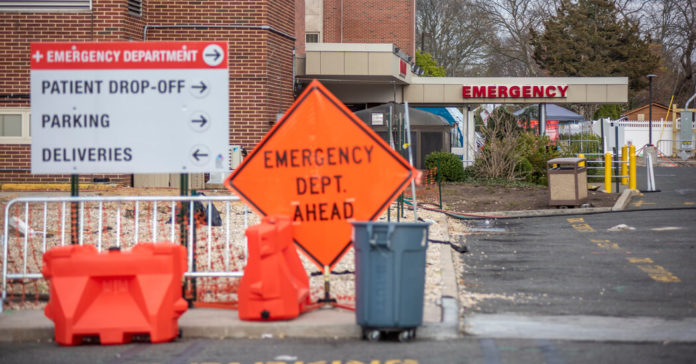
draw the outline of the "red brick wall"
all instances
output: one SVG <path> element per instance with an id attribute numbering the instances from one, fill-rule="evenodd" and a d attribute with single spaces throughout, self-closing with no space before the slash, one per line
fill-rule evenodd
<path id="1" fill-rule="evenodd" d="M 150 0 L 148 4 L 147 23 L 154 25 L 224 25 L 228 27 L 174 28 L 152 28 L 148 30 L 147 40 L 191 40 L 206 39 L 227 40 L 229 44 L 230 108 L 230 144 L 242 145 L 250 150 L 258 143 L 276 119 L 276 114 L 284 112 L 293 102 L 292 60 L 295 8 L 295 0 L 233 1 L 196 2 L 175 0 Z M 263 25 L 274 29 L 259 29 Z M 249 27 L 248 29 L 234 27 Z"/>
<path id="2" fill-rule="evenodd" d="M 324 0 L 324 42 L 363 43 L 392 43 L 396 45 L 409 55 L 415 56 L 415 0 L 361 0 L 357 1 L 337 0 Z"/>
<path id="3" fill-rule="evenodd" d="M 295 31 L 294 33 L 297 38 L 295 44 L 296 55 L 305 54 L 305 0 L 295 0 Z"/>
<path id="4" fill-rule="evenodd" d="M 143 16 L 128 15 L 126 0 L 93 0 L 93 12 L 19 13 L 0 13 L 0 95 L 0 107 L 29 106 L 29 42 L 76 41 L 143 40 L 145 24 L 150 26 L 147 31 L 147 40 L 228 40 L 230 47 L 230 144 L 240 144 L 250 150 L 262 138 L 276 119 L 276 114 L 284 112 L 293 101 L 292 58 L 295 10 L 295 0 L 184 1 L 178 0 L 143 0 Z M 29 145 L 0 145 L 0 182 L 67 182 L 69 176 L 32 176 L 25 172 L 6 171 L 8 169 L 29 168 Z M 161 28 L 168 25 L 212 25 L 207 28 Z M 109 176 L 113 180 L 130 183 L 130 176 Z M 96 176 L 84 176 L 89 181 Z M 273 29 L 261 29 L 262 25 Z M 15 94 L 10 98 L 4 94 Z"/>
<path id="5" fill-rule="evenodd" d="M 0 184 L 7 183 L 62 183 L 60 184 L 70 183 L 70 175 L 31 175 L 30 170 L 30 144 L 0 144 Z M 109 178 L 109 183 L 114 183 L 122 185 L 131 185 L 131 175 L 98 174 L 100 175 L 80 175 L 80 183 L 89 183 L 93 182 L 94 178 Z"/>
<path id="6" fill-rule="evenodd" d="M 0 107 L 29 107 L 29 48 L 31 42 L 87 41 L 141 39 L 143 19 L 127 14 L 126 0 L 93 0 L 93 12 L 38 12 L 34 13 L 0 12 Z M 30 144 L 0 144 L 0 183 L 69 183 L 70 175 L 41 175 L 31 176 L 30 171 Z M 131 185 L 131 175 L 85 175 L 80 177 L 81 182 L 92 182 L 94 178 L 109 178 L 112 183 Z"/>

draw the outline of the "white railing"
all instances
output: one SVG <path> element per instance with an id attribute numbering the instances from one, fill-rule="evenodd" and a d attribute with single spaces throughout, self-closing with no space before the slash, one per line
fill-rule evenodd
<path id="1" fill-rule="evenodd" d="M 151 242 L 166 241 L 187 245 L 187 271 L 184 277 L 242 277 L 247 254 L 245 231 L 252 217 L 255 224 L 258 219 L 234 196 L 86 196 L 82 197 L 25 197 L 9 201 L 5 208 L 2 253 L 2 300 L 0 310 L 7 297 L 8 283 L 42 279 L 41 268 L 43 253 L 52 247 L 71 244 L 94 245 L 99 251 L 114 246 L 127 249 L 140 242 Z M 196 221 L 192 226 L 188 221 Z"/>

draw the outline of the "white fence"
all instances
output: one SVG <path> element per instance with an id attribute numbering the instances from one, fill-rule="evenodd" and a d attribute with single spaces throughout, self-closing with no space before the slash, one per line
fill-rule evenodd
<path id="1" fill-rule="evenodd" d="M 10 201 L 5 208 L 2 256 L 2 301 L 0 305 L 0 314 L 9 289 L 21 289 L 23 294 L 27 281 L 33 281 L 36 295 L 46 291 L 45 283 L 37 284 L 42 278 L 41 269 L 43 253 L 55 246 L 71 244 L 94 245 L 99 251 L 115 246 L 127 249 L 140 242 L 166 241 L 187 245 L 187 270 L 185 278 L 233 278 L 242 276 L 247 254 L 245 231 L 250 222 L 257 223 L 258 217 L 250 213 L 236 196 L 96 196 L 91 197 L 54 197 L 20 198 Z M 191 225 L 189 221 L 197 222 Z"/>
<path id="2" fill-rule="evenodd" d="M 649 143 L 650 139 L 650 125 L 649 121 L 623 120 L 613 121 L 624 128 L 624 138 L 625 143 L 631 142 L 638 150 Z M 652 122 L 652 141 L 654 145 L 658 147 L 661 153 L 670 157 L 673 152 L 672 148 L 673 128 L 672 121 L 659 120 Z"/>

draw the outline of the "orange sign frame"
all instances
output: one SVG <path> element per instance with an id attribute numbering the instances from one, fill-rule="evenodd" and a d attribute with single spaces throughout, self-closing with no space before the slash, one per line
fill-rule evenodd
<path id="1" fill-rule="evenodd" d="M 293 241 L 322 269 L 326 266 L 333 267 L 349 248 L 352 242 L 352 228 L 350 221 L 376 220 L 416 174 L 415 169 L 366 124 L 356 116 L 320 83 L 314 80 L 253 150 L 240 166 L 226 179 L 225 186 L 238 195 L 256 211 L 262 215 L 286 215 L 293 219 Z"/>

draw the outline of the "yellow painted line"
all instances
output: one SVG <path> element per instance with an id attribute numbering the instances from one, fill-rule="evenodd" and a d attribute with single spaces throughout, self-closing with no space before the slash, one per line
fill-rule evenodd
<path id="1" fill-rule="evenodd" d="M 580 232 L 595 232 L 595 231 L 590 225 L 585 223 L 586 224 L 572 224 L 571 226 L 576 230 Z"/>
<path id="2" fill-rule="evenodd" d="M 692 205 L 696 204 L 696 203 L 691 201 L 687 201 L 683 203 L 686 205 Z"/>
<path id="3" fill-rule="evenodd" d="M 652 259 L 648 258 L 627 258 L 630 263 L 638 264 L 641 263 L 654 263 Z"/>
<path id="4" fill-rule="evenodd" d="M 609 243 L 597 243 L 598 247 L 606 249 L 612 249 L 616 250 L 620 249 L 619 245 L 616 243 L 611 243 L 607 242 Z"/>
<path id="5" fill-rule="evenodd" d="M 609 240 L 603 239 L 589 239 L 593 242 L 597 244 L 600 248 L 611 249 L 620 249 L 619 245 L 617 243 L 613 243 Z"/>
<path id="6" fill-rule="evenodd" d="M 570 223 L 579 223 L 584 222 L 584 219 L 582 218 L 567 218 L 567 221 Z"/>
<path id="7" fill-rule="evenodd" d="M 638 268 L 646 273 L 653 279 L 660 282 L 670 283 L 673 282 L 680 282 L 680 279 L 672 274 L 671 272 L 667 271 L 664 267 L 657 265 L 638 265 Z"/>
<path id="8" fill-rule="evenodd" d="M 642 200 L 640 200 L 632 204 L 633 206 L 640 207 L 643 205 L 653 205 L 656 203 L 650 202 L 646 202 Z"/>
<path id="9" fill-rule="evenodd" d="M 659 282 L 668 283 L 672 283 L 681 282 L 679 278 L 667 270 L 663 267 L 659 265 L 651 264 L 655 262 L 650 258 L 627 258 L 629 262 L 636 264 L 639 269 L 646 273 L 654 280 Z"/>

